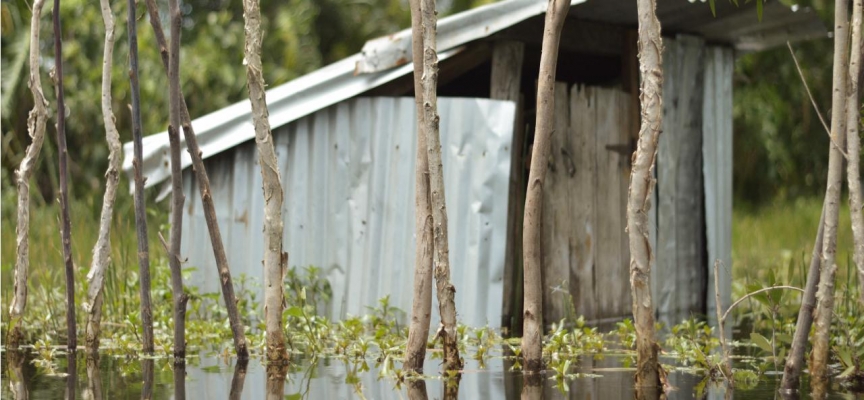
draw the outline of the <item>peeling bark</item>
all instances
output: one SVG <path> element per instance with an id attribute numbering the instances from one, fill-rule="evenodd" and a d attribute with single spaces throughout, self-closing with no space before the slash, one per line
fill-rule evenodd
<path id="1" fill-rule="evenodd" d="M 837 146 L 843 146 L 845 141 L 846 107 L 845 108 L 848 53 L 848 8 L 846 0 L 836 0 L 835 5 L 834 57 L 831 133 L 832 142 L 830 146 L 828 175 L 825 199 L 825 215 L 820 278 L 816 297 L 817 305 L 814 321 L 815 329 L 813 344 L 811 371 L 812 381 L 827 380 L 830 342 L 830 327 L 834 302 L 834 281 L 837 267 L 835 263 L 840 197 L 842 181 L 843 149 Z"/>
<path id="2" fill-rule="evenodd" d="M 524 213 L 523 243 L 524 271 L 524 298 L 522 352 L 526 372 L 533 374 L 541 372 L 542 364 L 543 319 L 542 312 L 542 252 L 541 235 L 543 187 L 548 166 L 548 159 L 550 155 L 551 141 L 555 123 L 554 115 L 554 87 L 560 37 L 570 4 L 569 0 L 554 0 L 549 2 L 546 14 L 541 54 L 537 103 L 537 113 L 535 133 Z"/>
<path id="3" fill-rule="evenodd" d="M 131 98 L 133 150 L 134 200 L 138 252 L 141 306 L 141 318 L 143 326 L 143 344 L 142 349 L 144 353 L 152 353 L 154 349 L 153 338 L 152 313 L 150 285 L 149 244 L 147 230 L 146 209 L 144 197 L 144 179 L 142 173 L 143 152 L 138 73 L 137 25 L 135 11 L 135 0 L 127 0 L 127 26 L 129 42 L 129 57 L 130 67 L 129 71 Z"/>
<path id="4" fill-rule="evenodd" d="M 29 182 L 44 141 L 48 103 L 43 94 L 39 68 L 41 59 L 39 52 L 40 22 L 44 0 L 35 0 L 32 6 L 29 58 L 29 78 L 28 82 L 34 101 L 34 106 L 27 117 L 28 133 L 32 140 L 31 145 L 27 147 L 25 155 L 16 172 L 16 182 L 18 194 L 17 203 L 16 247 L 16 261 L 14 273 L 14 281 L 13 296 L 9 312 L 9 330 L 7 334 L 7 348 L 12 351 L 17 350 L 23 337 L 23 330 L 20 324 L 26 305 L 28 289 L 27 283 L 29 264 L 29 225 L 30 189 Z"/>
<path id="5" fill-rule="evenodd" d="M 455 287 L 450 280 L 450 272 L 447 215 L 445 199 L 441 146 L 439 132 L 439 116 L 437 110 L 438 60 L 436 48 L 437 24 L 436 0 L 421 0 L 421 22 L 423 33 L 423 121 L 426 133 L 429 170 L 429 181 L 432 209 L 433 239 L 433 261 L 439 308 L 442 324 L 437 334 L 442 340 L 444 353 L 445 369 L 450 371 L 461 370 L 463 364 L 458 352 L 458 333 L 456 329 Z"/>
<path id="6" fill-rule="evenodd" d="M 654 261 L 649 234 L 649 215 L 651 194 L 656 183 L 653 174 L 663 117 L 662 90 L 663 83 L 661 26 L 656 14 L 656 0 L 638 0 L 638 53 L 641 82 L 640 87 L 641 121 L 636 152 L 633 156 L 627 207 L 627 227 L 631 257 L 630 264 L 630 279 L 637 350 L 636 387 L 660 387 L 659 366 L 654 328 L 654 307 L 652 302 L 650 281 L 651 265 Z"/>
<path id="7" fill-rule="evenodd" d="M 862 215 L 862 200 L 860 170 L 860 147 L 859 126 L 860 94 L 859 79 L 862 69 L 862 39 L 862 0 L 854 0 L 853 7 L 851 30 L 851 50 L 848 79 L 848 90 L 846 100 L 847 149 L 848 159 L 847 168 L 851 219 L 854 242 L 853 259 L 857 267 L 859 282 L 859 301 L 864 305 L 864 215 Z"/>
<path id="8" fill-rule="evenodd" d="M 262 74 L 261 49 L 262 43 L 260 5 L 259 0 L 243 0 L 246 42 L 245 51 L 249 96 L 262 176 L 264 197 L 264 278 L 264 310 L 266 326 L 267 359 L 269 363 L 286 363 L 287 359 L 282 323 L 282 315 L 284 298 L 283 279 L 287 266 L 287 253 L 283 253 L 283 225 L 282 210 L 284 194 L 271 129 L 268 118 L 269 113 L 266 102 L 264 80 Z"/>
<path id="9" fill-rule="evenodd" d="M 403 369 L 422 374 L 430 328 L 432 296 L 432 275 L 433 253 L 432 211 L 430 201 L 426 126 L 424 117 L 422 72 L 423 36 L 420 12 L 420 0 L 410 0 L 412 23 L 412 40 L 415 100 L 417 117 L 417 148 L 415 170 L 415 238 L 416 242 L 413 296 L 409 333 Z M 422 391 L 425 395 L 425 384 Z"/>
<path id="10" fill-rule="evenodd" d="M 211 194 L 209 180 L 194 130 L 185 100 L 181 91 L 180 100 L 181 124 L 188 151 L 192 160 L 192 168 L 199 186 L 199 191 L 213 251 L 224 301 L 232 331 L 235 349 L 238 359 L 244 360 L 249 358 L 248 347 L 243 326 L 240 318 L 229 266 L 215 210 L 215 205 Z M 146 0 L 149 17 L 160 52 L 165 72 L 169 74 L 169 59 L 168 48 L 155 0 Z"/>
<path id="11" fill-rule="evenodd" d="M 101 326 L 101 316 L 103 299 L 104 275 L 110 263 L 111 247 L 110 238 L 111 224 L 119 179 L 122 155 L 120 138 L 115 123 L 115 119 L 112 108 L 111 81 L 115 35 L 115 24 L 109 0 L 100 0 L 100 6 L 105 29 L 105 37 L 103 59 L 101 108 L 109 152 L 109 164 L 105 175 L 106 183 L 97 239 L 93 249 L 93 259 L 87 277 L 89 283 L 88 290 L 88 302 L 84 306 L 87 316 L 87 322 L 85 334 L 85 345 L 87 350 L 93 352 L 98 351 Z"/>
<path id="12" fill-rule="evenodd" d="M 61 238 L 65 269 L 66 292 L 67 348 L 71 354 L 77 347 L 77 336 L 74 288 L 74 268 L 71 251 L 71 224 L 69 212 L 68 185 L 68 151 L 65 133 L 65 112 L 62 52 L 62 34 L 60 14 L 60 0 L 54 0 L 53 20 L 54 34 L 55 68 L 54 80 L 56 85 L 57 103 L 57 115 L 56 132 L 58 148 L 59 166 L 59 196 L 61 216 Z"/>

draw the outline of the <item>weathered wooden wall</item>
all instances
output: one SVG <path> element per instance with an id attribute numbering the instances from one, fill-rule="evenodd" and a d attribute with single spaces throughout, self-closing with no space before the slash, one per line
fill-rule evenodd
<path id="1" fill-rule="evenodd" d="M 544 290 L 544 322 L 548 325 L 568 316 L 581 315 L 592 321 L 622 318 L 630 314 L 631 306 L 629 290 L 629 249 L 625 230 L 625 209 L 630 166 L 629 107 L 629 94 L 616 89 L 576 86 L 568 91 L 566 84 L 560 83 L 556 87 L 556 129 L 552 136 L 552 148 L 543 202 Z"/>
<path id="2" fill-rule="evenodd" d="M 712 265 L 716 258 L 725 264 L 720 283 L 722 302 L 729 306 L 731 258 L 731 70 L 733 61 L 731 50 L 706 46 L 701 38 L 680 36 L 664 39 L 664 119 L 655 174 L 657 181 L 650 217 L 655 261 L 652 273 L 652 290 L 659 321 L 671 325 L 691 316 L 712 315 L 714 304 Z M 543 222 L 543 248 L 544 321 L 548 326 L 566 317 L 582 315 L 594 323 L 609 322 L 630 316 L 632 307 L 629 286 L 629 249 L 627 240 L 625 210 L 633 142 L 629 134 L 634 114 L 630 94 L 617 89 L 574 86 L 559 83 L 556 87 L 556 129 L 553 135 L 548 177 L 544 187 Z"/>

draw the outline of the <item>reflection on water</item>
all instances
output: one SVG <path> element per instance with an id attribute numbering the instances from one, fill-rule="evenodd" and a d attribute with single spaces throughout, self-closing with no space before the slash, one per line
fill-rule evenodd
<path id="1" fill-rule="evenodd" d="M 235 366 L 230 391 L 228 396 L 229 400 L 238 400 L 242 398 L 242 393 L 246 375 L 248 364 L 248 360 L 238 360 Z"/>
<path id="2" fill-rule="evenodd" d="M 70 400 L 74 399 L 78 397 L 77 392 L 77 359 L 74 352 L 70 352 L 72 353 L 67 354 L 67 365 L 66 386 L 66 390 L 64 394 L 64 398 Z"/>
<path id="3" fill-rule="evenodd" d="M 6 363 L 4 363 L 4 380 L 9 381 L 9 389 L 14 399 L 21 400 L 29 399 L 29 393 L 24 376 L 23 367 L 25 360 L 24 354 L 22 352 L 16 351 L 6 353 Z M 8 398 L 8 395 L 4 394 L 3 398 Z"/>
<path id="4" fill-rule="evenodd" d="M 536 385 L 528 385 L 521 373 L 509 371 L 513 363 L 505 359 L 490 357 L 485 360 L 485 369 L 473 360 L 466 360 L 465 372 L 454 379 L 443 379 L 437 375 L 425 381 L 407 381 L 401 384 L 389 376 L 381 376 L 381 367 L 374 358 L 365 360 L 321 359 L 314 362 L 300 360 L 289 366 L 268 371 L 259 359 L 240 364 L 231 359 L 201 355 L 189 357 L 186 365 L 173 365 L 171 358 L 142 360 L 106 356 L 88 357 L 81 353 L 78 358 L 61 356 L 54 360 L 56 366 L 52 372 L 37 368 L 31 361 L 11 352 L 3 352 L 2 377 L 2 399 L 47 399 L 70 398 L 101 400 L 120 398 L 185 399 L 188 391 L 190 399 L 283 399 L 287 397 L 310 399 L 396 399 L 426 400 L 430 398 L 465 399 L 565 399 L 569 400 L 642 399 L 663 399 L 674 400 L 691 399 L 724 400 L 739 399 L 778 400 L 779 376 L 767 376 L 755 388 L 730 390 L 721 384 L 700 385 L 701 377 L 676 371 L 669 374 L 669 382 L 675 389 L 663 396 L 658 393 L 634 393 L 633 370 L 622 366 L 621 357 L 607 355 L 605 359 L 585 358 L 574 364 L 573 373 L 584 373 L 559 385 L 551 372 L 540 375 Z M 836 382 L 826 387 L 824 399 L 864 400 L 864 396 L 840 392 Z M 429 374 L 437 374 L 441 367 L 441 361 L 430 357 L 423 369 Z M 811 399 L 810 393 L 801 393 L 799 399 Z M 809 387 L 806 378 L 801 387 Z"/>
<path id="5" fill-rule="evenodd" d="M 99 369 L 99 354 L 87 354 L 86 358 L 86 362 L 87 384 L 84 398 L 89 398 L 95 400 L 103 400 L 102 391 L 101 371 Z"/>
<path id="6" fill-rule="evenodd" d="M 154 369 L 155 365 L 155 361 L 152 359 L 144 359 L 141 361 L 142 365 L 143 385 L 142 389 L 141 398 L 143 400 L 149 400 L 153 398 Z"/>
<path id="7" fill-rule="evenodd" d="M 176 400 L 186 400 L 186 364 L 181 362 L 182 363 L 173 363 L 173 370 L 174 398 Z"/>
<path id="8" fill-rule="evenodd" d="M 288 372 L 288 367 L 281 365 L 269 365 L 266 371 L 266 396 L 267 400 L 282 400 L 285 396 L 285 382 Z"/>

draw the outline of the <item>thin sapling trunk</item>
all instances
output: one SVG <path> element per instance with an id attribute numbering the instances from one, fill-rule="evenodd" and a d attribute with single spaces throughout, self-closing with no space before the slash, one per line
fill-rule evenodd
<path id="1" fill-rule="evenodd" d="M 848 71 L 848 15 L 847 0 L 836 0 L 835 5 L 833 91 L 831 113 L 831 138 L 827 184 L 825 199 L 825 215 L 820 278 L 816 297 L 817 301 L 816 313 L 814 318 L 815 332 L 812 355 L 811 376 L 814 381 L 822 381 L 827 379 L 827 365 L 829 360 L 830 328 L 834 302 L 834 283 L 836 268 L 835 260 L 841 187 L 842 181 L 843 149 L 838 147 L 845 144 L 846 109 L 845 105 L 847 90 L 846 83 Z"/>
<path id="2" fill-rule="evenodd" d="M 174 322 L 174 362 L 185 362 L 185 321 L 186 305 L 188 298 L 184 291 L 182 280 L 181 259 L 181 246 L 183 211 L 185 199 L 182 182 L 182 170 L 180 158 L 181 151 L 180 134 L 181 98 L 179 74 L 180 62 L 180 50 L 182 15 L 180 11 L 178 0 L 169 0 L 169 10 L 171 34 L 168 69 L 169 99 L 169 125 L 168 129 L 172 185 L 172 197 L 170 239 L 170 246 L 167 250 L 172 285 Z"/>
<path id="3" fill-rule="evenodd" d="M 287 253 L 283 253 L 283 225 L 282 210 L 284 194 L 268 116 L 264 80 L 262 74 L 261 50 L 262 44 L 261 17 L 259 0 L 243 0 L 245 29 L 245 53 L 248 87 L 263 184 L 264 200 L 264 279 L 264 310 L 266 329 L 267 359 L 269 363 L 287 363 L 287 355 L 282 323 L 283 304 L 284 300 L 283 279 L 287 266 Z"/>
<path id="4" fill-rule="evenodd" d="M 422 76 L 423 72 L 423 36 L 420 12 L 420 0 L 410 0 L 412 23 L 412 40 L 415 100 L 417 117 L 417 148 L 415 170 L 415 234 L 416 246 L 413 297 L 410 326 L 406 352 L 406 358 L 402 368 L 408 371 L 422 373 L 430 327 L 432 296 L 432 274 L 433 252 L 432 211 L 430 201 L 426 124 L 424 117 Z"/>
<path id="5" fill-rule="evenodd" d="M 847 168 L 851 219 L 854 243 L 853 259 L 857 267 L 859 283 L 859 298 L 862 305 L 864 305 L 864 215 L 862 215 L 862 201 L 860 169 L 860 139 L 859 135 L 860 97 L 859 77 L 861 73 L 862 51 L 862 0 L 854 0 L 853 4 L 851 36 L 851 50 L 849 66 L 847 102 L 846 107 L 847 150 L 848 158 Z"/>
<path id="6" fill-rule="evenodd" d="M 27 117 L 28 133 L 32 141 L 25 154 L 16 173 L 16 183 L 18 192 L 16 238 L 16 262 L 15 267 L 13 297 L 9 312 L 9 330 L 7 336 L 7 347 L 11 350 L 16 350 L 23 338 L 23 330 L 20 325 L 26 305 L 28 289 L 27 283 L 29 264 L 29 229 L 30 187 L 29 182 L 44 141 L 46 123 L 48 116 L 47 109 L 48 103 L 43 94 L 40 73 L 40 22 L 44 0 L 35 0 L 32 7 L 29 55 L 29 78 L 28 82 L 34 101 L 34 106 Z"/>
<path id="7" fill-rule="evenodd" d="M 654 329 L 654 309 L 651 296 L 650 281 L 651 265 L 654 261 L 649 234 L 649 215 L 651 195 L 655 185 L 653 174 L 663 117 L 662 90 L 663 83 L 661 26 L 656 14 L 656 0 L 638 0 L 638 54 L 641 79 L 640 90 L 641 121 L 636 152 L 633 157 L 627 206 L 627 228 L 631 256 L 630 265 L 630 279 L 637 350 L 636 387 L 660 387 L 658 355 Z"/>
<path id="8" fill-rule="evenodd" d="M 235 350 L 239 359 L 248 359 L 248 347 L 242 322 L 240 318 L 229 266 L 217 219 L 213 198 L 211 194 L 209 180 L 191 120 L 185 100 L 181 91 L 180 96 L 181 124 L 188 151 L 192 160 L 193 171 L 199 186 L 199 191 L 215 259 L 223 296 L 234 341 Z M 169 59 L 168 48 L 155 0 L 146 0 L 149 17 L 160 52 L 166 74 L 169 72 Z"/>
<path id="9" fill-rule="evenodd" d="M 433 228 L 433 263 L 442 325 L 437 334 L 442 340 L 444 353 L 445 370 L 458 371 L 463 367 L 458 348 L 458 333 L 456 329 L 455 288 L 450 279 L 450 273 L 447 214 L 445 200 L 443 170 L 439 129 L 439 116 L 437 110 L 438 61 L 436 48 L 437 24 L 437 14 L 435 0 L 421 0 L 421 23 L 423 31 L 423 98 L 424 120 L 427 143 Z"/>
<path id="10" fill-rule="evenodd" d="M 111 247 L 110 236 L 111 224 L 119 179 L 119 172 L 121 165 L 121 144 L 112 108 L 111 81 L 115 35 L 115 23 L 109 0 L 100 0 L 100 6 L 105 29 L 105 37 L 103 59 L 101 108 L 109 152 L 109 164 L 105 175 L 106 179 L 106 184 L 101 213 L 97 241 L 93 249 L 93 257 L 90 270 L 87 276 L 89 282 L 88 291 L 88 301 L 84 308 L 87 313 L 87 322 L 85 334 L 85 345 L 88 351 L 94 352 L 98 351 L 101 326 L 101 316 L 103 300 L 104 276 L 110 263 Z"/>
<path id="11" fill-rule="evenodd" d="M 537 115 L 534 142 L 530 168 L 524 215 L 523 247 L 524 267 L 524 298 L 522 352 L 526 371 L 530 373 L 539 373 L 542 368 L 543 317 L 542 312 L 542 281 L 541 277 L 542 255 L 541 233 L 543 188 L 547 170 L 555 121 L 554 114 L 554 92 L 559 43 L 562 29 L 570 4 L 569 0 L 553 0 L 548 3 L 542 44 L 537 99 Z"/>
<path id="12" fill-rule="evenodd" d="M 65 269 L 67 310 L 67 347 L 70 352 L 74 352 L 77 347 L 77 333 L 75 311 L 74 284 L 74 269 L 71 252 L 71 225 L 69 211 L 68 186 L 68 151 L 65 133 L 65 104 L 64 99 L 62 59 L 62 35 L 60 15 L 60 0 L 54 0 L 53 20 L 54 34 L 55 66 L 55 79 L 57 98 L 57 118 L 56 131 L 58 147 L 59 165 L 59 185 L 60 189 L 59 196 L 61 212 L 61 237 Z"/>
<path id="13" fill-rule="evenodd" d="M 800 377 L 804 363 L 804 355 L 813 320 L 813 314 L 816 307 L 816 295 L 819 278 L 823 239 L 824 235 L 825 206 L 824 203 L 818 227 L 803 295 L 801 305 L 796 323 L 796 328 L 784 368 L 784 372 L 781 384 L 781 391 L 790 395 L 799 389 Z"/>
<path id="14" fill-rule="evenodd" d="M 135 10 L 135 0 L 127 0 L 127 22 L 129 42 L 129 57 L 130 67 L 129 71 L 131 100 L 133 149 L 134 200 L 136 227 L 138 246 L 139 273 L 141 304 L 141 319 L 143 327 L 143 352 L 152 353 L 154 349 L 151 299 L 150 290 L 150 276 L 149 251 L 144 194 L 144 180 L 142 174 L 142 168 L 143 152 L 138 74 L 137 28 Z"/>

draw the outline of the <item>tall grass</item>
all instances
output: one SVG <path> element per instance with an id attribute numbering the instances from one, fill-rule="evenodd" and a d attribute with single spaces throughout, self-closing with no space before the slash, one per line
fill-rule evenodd
<path id="1" fill-rule="evenodd" d="M 758 207 L 738 207 L 734 210 L 733 223 L 733 281 L 739 282 L 744 281 L 768 282 L 772 280 L 802 287 L 808 268 L 821 213 L 822 198 L 800 198 L 794 200 L 778 201 Z M 836 258 L 838 266 L 837 289 L 842 292 L 845 287 L 857 284 L 851 259 L 852 247 L 852 238 L 848 205 L 844 196 L 840 214 Z"/>
<path id="2" fill-rule="evenodd" d="M 29 310 L 48 310 L 57 320 L 58 326 L 62 326 L 65 284 L 63 256 L 59 228 L 59 207 L 56 203 L 48 204 L 34 202 L 31 206 L 30 223 L 30 258 L 28 308 L 24 317 L 25 328 L 35 318 L 45 316 L 34 316 Z M 121 180 L 111 231 L 111 261 L 106 273 L 104 297 L 103 320 L 110 324 L 121 317 L 136 312 L 139 307 L 136 294 L 138 279 L 136 253 L 137 249 L 135 229 L 133 202 L 125 180 Z M 98 236 L 98 222 L 101 209 L 101 193 L 70 201 L 70 213 L 72 225 L 72 255 L 76 278 L 76 305 L 80 308 L 85 300 L 88 284 L 86 277 L 92 258 L 92 248 Z M 2 190 L 2 225 L 0 229 L 0 276 L 3 320 L 8 322 L 8 306 L 11 302 L 16 246 L 16 192 L 4 172 Z M 158 240 L 157 232 L 168 230 L 159 224 L 165 221 L 164 205 L 157 204 L 150 198 L 148 213 L 150 238 L 151 260 L 161 260 L 164 252 Z M 78 312 L 78 326 L 83 326 L 87 314 Z"/>

